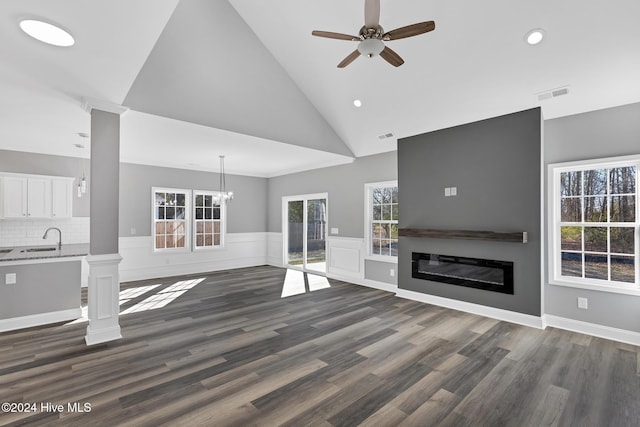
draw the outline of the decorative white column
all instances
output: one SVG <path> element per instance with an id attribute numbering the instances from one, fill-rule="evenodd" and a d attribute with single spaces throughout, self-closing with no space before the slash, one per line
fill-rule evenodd
<path id="1" fill-rule="evenodd" d="M 88 298 L 88 315 L 89 323 L 85 337 L 86 345 L 92 345 L 102 343 L 122 338 L 119 322 L 119 264 L 122 259 L 118 252 L 119 220 L 119 161 L 120 115 L 127 110 L 120 106 L 98 101 L 84 101 L 84 107 L 91 115 L 91 173 L 89 181 L 90 187 L 90 253 L 87 259 L 89 265 Z"/>

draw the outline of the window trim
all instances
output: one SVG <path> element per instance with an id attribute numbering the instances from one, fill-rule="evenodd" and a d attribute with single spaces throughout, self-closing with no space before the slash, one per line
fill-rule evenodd
<path id="1" fill-rule="evenodd" d="M 551 285 L 555 285 L 613 293 L 640 296 L 640 199 L 640 189 L 638 185 L 640 181 L 640 155 L 614 157 L 584 160 L 549 164 L 547 177 L 548 187 L 548 221 L 547 228 L 548 250 L 548 280 Z M 636 211 L 635 232 L 635 284 L 626 284 L 622 282 L 611 282 L 597 279 L 571 278 L 567 276 L 561 276 L 561 265 L 559 258 L 561 251 L 560 226 L 560 173 L 565 172 L 589 169 L 616 168 L 614 167 L 636 166 L 636 200 L 635 207 Z"/>
<path id="2" fill-rule="evenodd" d="M 372 232 L 372 216 L 373 206 L 372 193 L 374 188 L 394 187 L 398 187 L 398 180 L 394 180 L 388 181 L 366 183 L 364 185 L 364 230 L 365 252 L 364 259 L 367 260 L 397 264 L 399 256 L 372 254 L 371 252 L 372 240 L 371 236 Z"/>
<path id="3" fill-rule="evenodd" d="M 191 213 L 191 208 L 192 190 L 164 187 L 151 187 L 151 224 L 152 250 L 154 254 L 187 253 L 192 251 L 191 242 L 191 230 L 192 226 Z M 185 246 L 178 248 L 156 248 L 156 235 L 155 196 L 157 192 L 174 193 L 180 193 L 185 194 Z"/>
<path id="4" fill-rule="evenodd" d="M 221 195 L 220 191 L 204 190 L 194 190 L 192 192 L 192 229 L 191 233 L 192 237 L 192 248 L 193 252 L 212 251 L 220 250 L 225 247 L 226 239 L 226 208 L 227 204 L 222 199 L 220 205 L 220 244 L 211 246 L 196 246 L 196 236 L 197 232 L 196 221 L 197 221 L 195 213 L 196 205 L 195 200 L 197 195 Z"/>

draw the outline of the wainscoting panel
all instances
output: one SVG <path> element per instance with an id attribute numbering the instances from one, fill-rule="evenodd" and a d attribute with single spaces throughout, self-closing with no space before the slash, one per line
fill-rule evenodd
<path id="1" fill-rule="evenodd" d="M 266 232 L 267 246 L 267 264 L 271 266 L 278 267 L 283 267 L 283 262 L 284 258 L 283 253 L 284 250 L 283 245 L 283 237 L 282 233 L 274 232 Z"/>
<path id="2" fill-rule="evenodd" d="M 334 237 L 327 237 L 327 275 L 331 277 L 339 276 L 345 279 L 359 280 L 364 278 L 364 239 L 358 238 Z"/>
<path id="3" fill-rule="evenodd" d="M 232 233 L 226 234 L 225 248 L 178 253 L 154 253 L 152 236 L 123 237 L 119 238 L 119 252 L 123 259 L 120 265 L 120 281 L 125 282 L 178 275 L 191 274 L 237 268 L 265 265 L 267 264 L 267 233 L 258 232 L 254 233 Z"/>

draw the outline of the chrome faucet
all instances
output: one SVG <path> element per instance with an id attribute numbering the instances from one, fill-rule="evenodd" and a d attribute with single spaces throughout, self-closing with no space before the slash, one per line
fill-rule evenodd
<path id="1" fill-rule="evenodd" d="M 58 246 L 59 251 L 61 248 L 62 242 L 61 231 L 59 228 L 55 227 L 49 227 L 45 232 L 43 236 L 43 239 L 46 239 L 49 231 L 51 230 L 55 230 L 58 231 L 59 235 Z"/>

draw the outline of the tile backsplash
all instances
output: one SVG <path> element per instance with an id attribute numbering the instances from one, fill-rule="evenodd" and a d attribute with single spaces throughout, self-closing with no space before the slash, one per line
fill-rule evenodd
<path id="1" fill-rule="evenodd" d="M 0 247 L 25 246 L 48 245 L 57 244 L 58 238 L 58 232 L 50 232 L 47 239 L 43 241 L 42 237 L 46 229 L 50 227 L 59 227 L 62 233 L 62 244 L 81 243 L 89 243 L 90 217 L 77 217 L 65 219 L 43 219 L 39 220 L 35 219 L 23 220 L 5 219 L 0 221 Z"/>

